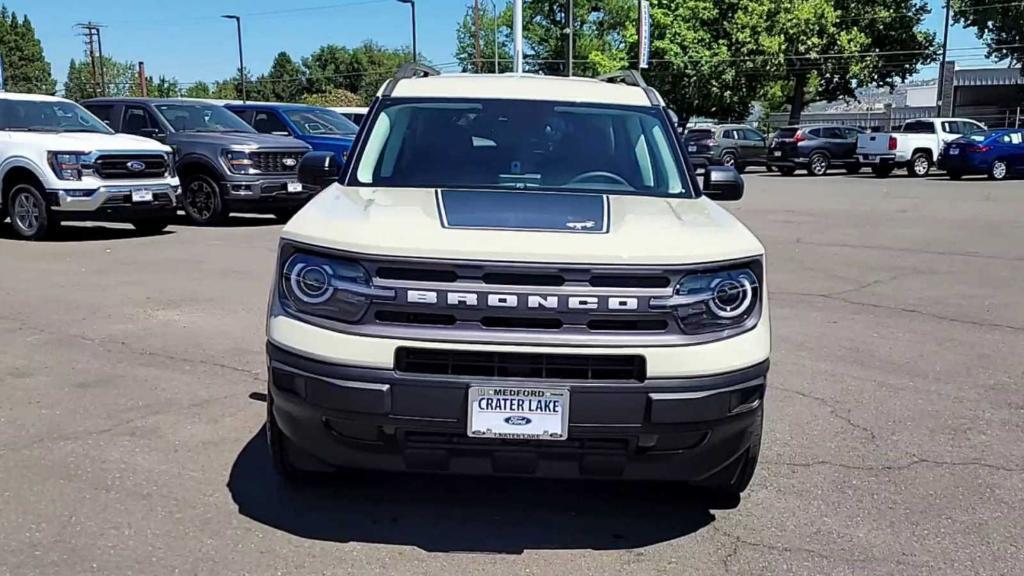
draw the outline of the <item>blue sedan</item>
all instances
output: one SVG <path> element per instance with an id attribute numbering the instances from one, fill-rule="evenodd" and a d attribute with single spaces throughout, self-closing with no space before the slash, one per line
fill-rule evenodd
<path id="1" fill-rule="evenodd" d="M 998 129 L 962 137 L 947 143 L 943 150 L 941 164 L 950 179 L 957 180 L 965 175 L 984 174 L 995 180 L 1002 180 L 1012 175 L 1024 175 L 1024 129 Z"/>

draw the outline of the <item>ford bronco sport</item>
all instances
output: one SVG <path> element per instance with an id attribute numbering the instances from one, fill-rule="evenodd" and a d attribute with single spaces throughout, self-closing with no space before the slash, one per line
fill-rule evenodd
<path id="1" fill-rule="evenodd" d="M 732 167 L 709 167 L 700 187 L 674 136 L 671 111 L 635 71 L 599 79 L 557 78 L 526 75 L 440 75 L 423 65 L 407 65 L 380 90 L 339 180 L 332 155 L 313 151 L 300 164 L 300 178 L 311 185 L 338 179 L 297 214 L 283 230 L 267 322 L 269 383 L 267 429 L 273 464 L 285 478 L 342 467 L 458 473 L 687 481 L 732 496 L 746 489 L 758 460 L 770 342 L 763 247 L 753 234 L 711 199 L 738 200 L 744 183 Z"/>

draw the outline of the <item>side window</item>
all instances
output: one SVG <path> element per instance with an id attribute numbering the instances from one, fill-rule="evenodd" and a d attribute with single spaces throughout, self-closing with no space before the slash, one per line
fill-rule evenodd
<path id="1" fill-rule="evenodd" d="M 861 132 L 855 129 L 851 128 L 842 128 L 846 139 L 851 140 L 856 140 L 861 133 Z"/>
<path id="2" fill-rule="evenodd" d="M 113 108 L 115 107 L 111 104 L 90 104 L 85 106 L 87 110 L 106 124 L 111 126 Z"/>
<path id="3" fill-rule="evenodd" d="M 253 118 L 253 112 L 250 110 L 240 109 L 230 109 L 233 113 L 248 124 L 252 126 Z"/>
<path id="4" fill-rule="evenodd" d="M 960 122 L 955 122 L 947 121 L 942 123 L 942 130 L 947 133 L 952 134 L 963 134 L 965 133 Z"/>
<path id="5" fill-rule="evenodd" d="M 725 130 L 722 135 L 722 139 L 734 140 L 738 140 L 739 138 L 735 130 L 729 129 L 731 130 Z"/>
<path id="6" fill-rule="evenodd" d="M 255 111 L 251 125 L 258 132 L 268 134 L 274 134 L 291 135 L 286 125 L 279 119 L 275 113 L 267 111 Z"/>
<path id="7" fill-rule="evenodd" d="M 1000 142 L 1007 144 L 1016 145 L 1024 145 L 1024 133 L 1020 132 L 1009 132 L 1000 137 Z"/>
<path id="8" fill-rule="evenodd" d="M 765 140 L 764 136 L 755 130 L 751 129 L 744 129 L 743 132 L 745 137 L 744 140 L 754 141 L 756 142 Z"/>
<path id="9" fill-rule="evenodd" d="M 913 122 L 908 122 L 904 125 L 903 132 L 909 133 L 930 134 L 935 134 L 935 127 L 933 122 L 929 121 L 911 121 Z"/>
<path id="10" fill-rule="evenodd" d="M 812 128 L 814 129 L 807 130 L 806 133 L 812 137 L 815 138 L 821 138 L 822 136 L 822 129 L 820 128 Z"/>
<path id="11" fill-rule="evenodd" d="M 845 139 L 843 132 L 840 128 L 834 127 L 827 127 L 822 129 L 822 133 L 824 138 L 829 139 L 841 140 Z"/>
<path id="12" fill-rule="evenodd" d="M 962 129 L 962 134 L 969 135 L 986 131 L 981 125 L 970 122 L 964 122 L 960 122 Z"/>
<path id="13" fill-rule="evenodd" d="M 140 106 L 125 106 L 123 111 L 121 132 L 129 134 L 139 135 L 145 130 L 158 127 L 158 125 L 147 110 Z"/>

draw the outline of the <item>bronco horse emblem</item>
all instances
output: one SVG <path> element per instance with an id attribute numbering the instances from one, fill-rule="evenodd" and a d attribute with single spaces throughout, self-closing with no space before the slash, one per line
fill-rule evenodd
<path id="1" fill-rule="evenodd" d="M 596 224 L 594 220 L 586 220 L 588 221 L 576 222 L 567 222 L 565 227 L 575 230 L 581 230 L 594 228 Z"/>

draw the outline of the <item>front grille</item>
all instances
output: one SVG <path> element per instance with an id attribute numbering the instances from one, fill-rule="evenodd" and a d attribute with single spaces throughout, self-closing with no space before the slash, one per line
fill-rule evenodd
<path id="1" fill-rule="evenodd" d="M 289 174 L 297 172 L 299 162 L 305 154 L 305 152 L 299 151 L 255 151 L 248 154 L 253 163 L 253 168 L 262 173 L 273 174 Z"/>
<path id="2" fill-rule="evenodd" d="M 167 173 L 168 169 L 166 156 L 158 154 L 119 154 L 115 155 L 100 155 L 93 163 L 94 170 L 99 177 L 112 180 L 121 179 L 163 178 Z M 140 162 L 144 167 L 140 170 L 131 170 L 128 165 L 134 162 Z"/>
<path id="3" fill-rule="evenodd" d="M 646 362 L 642 355 L 581 355 L 456 351 L 410 348 L 400 348 L 396 350 L 395 365 L 397 371 L 404 373 L 451 376 L 464 376 L 486 378 L 514 378 L 544 380 L 605 381 L 624 381 L 643 382 L 646 378 Z"/>

